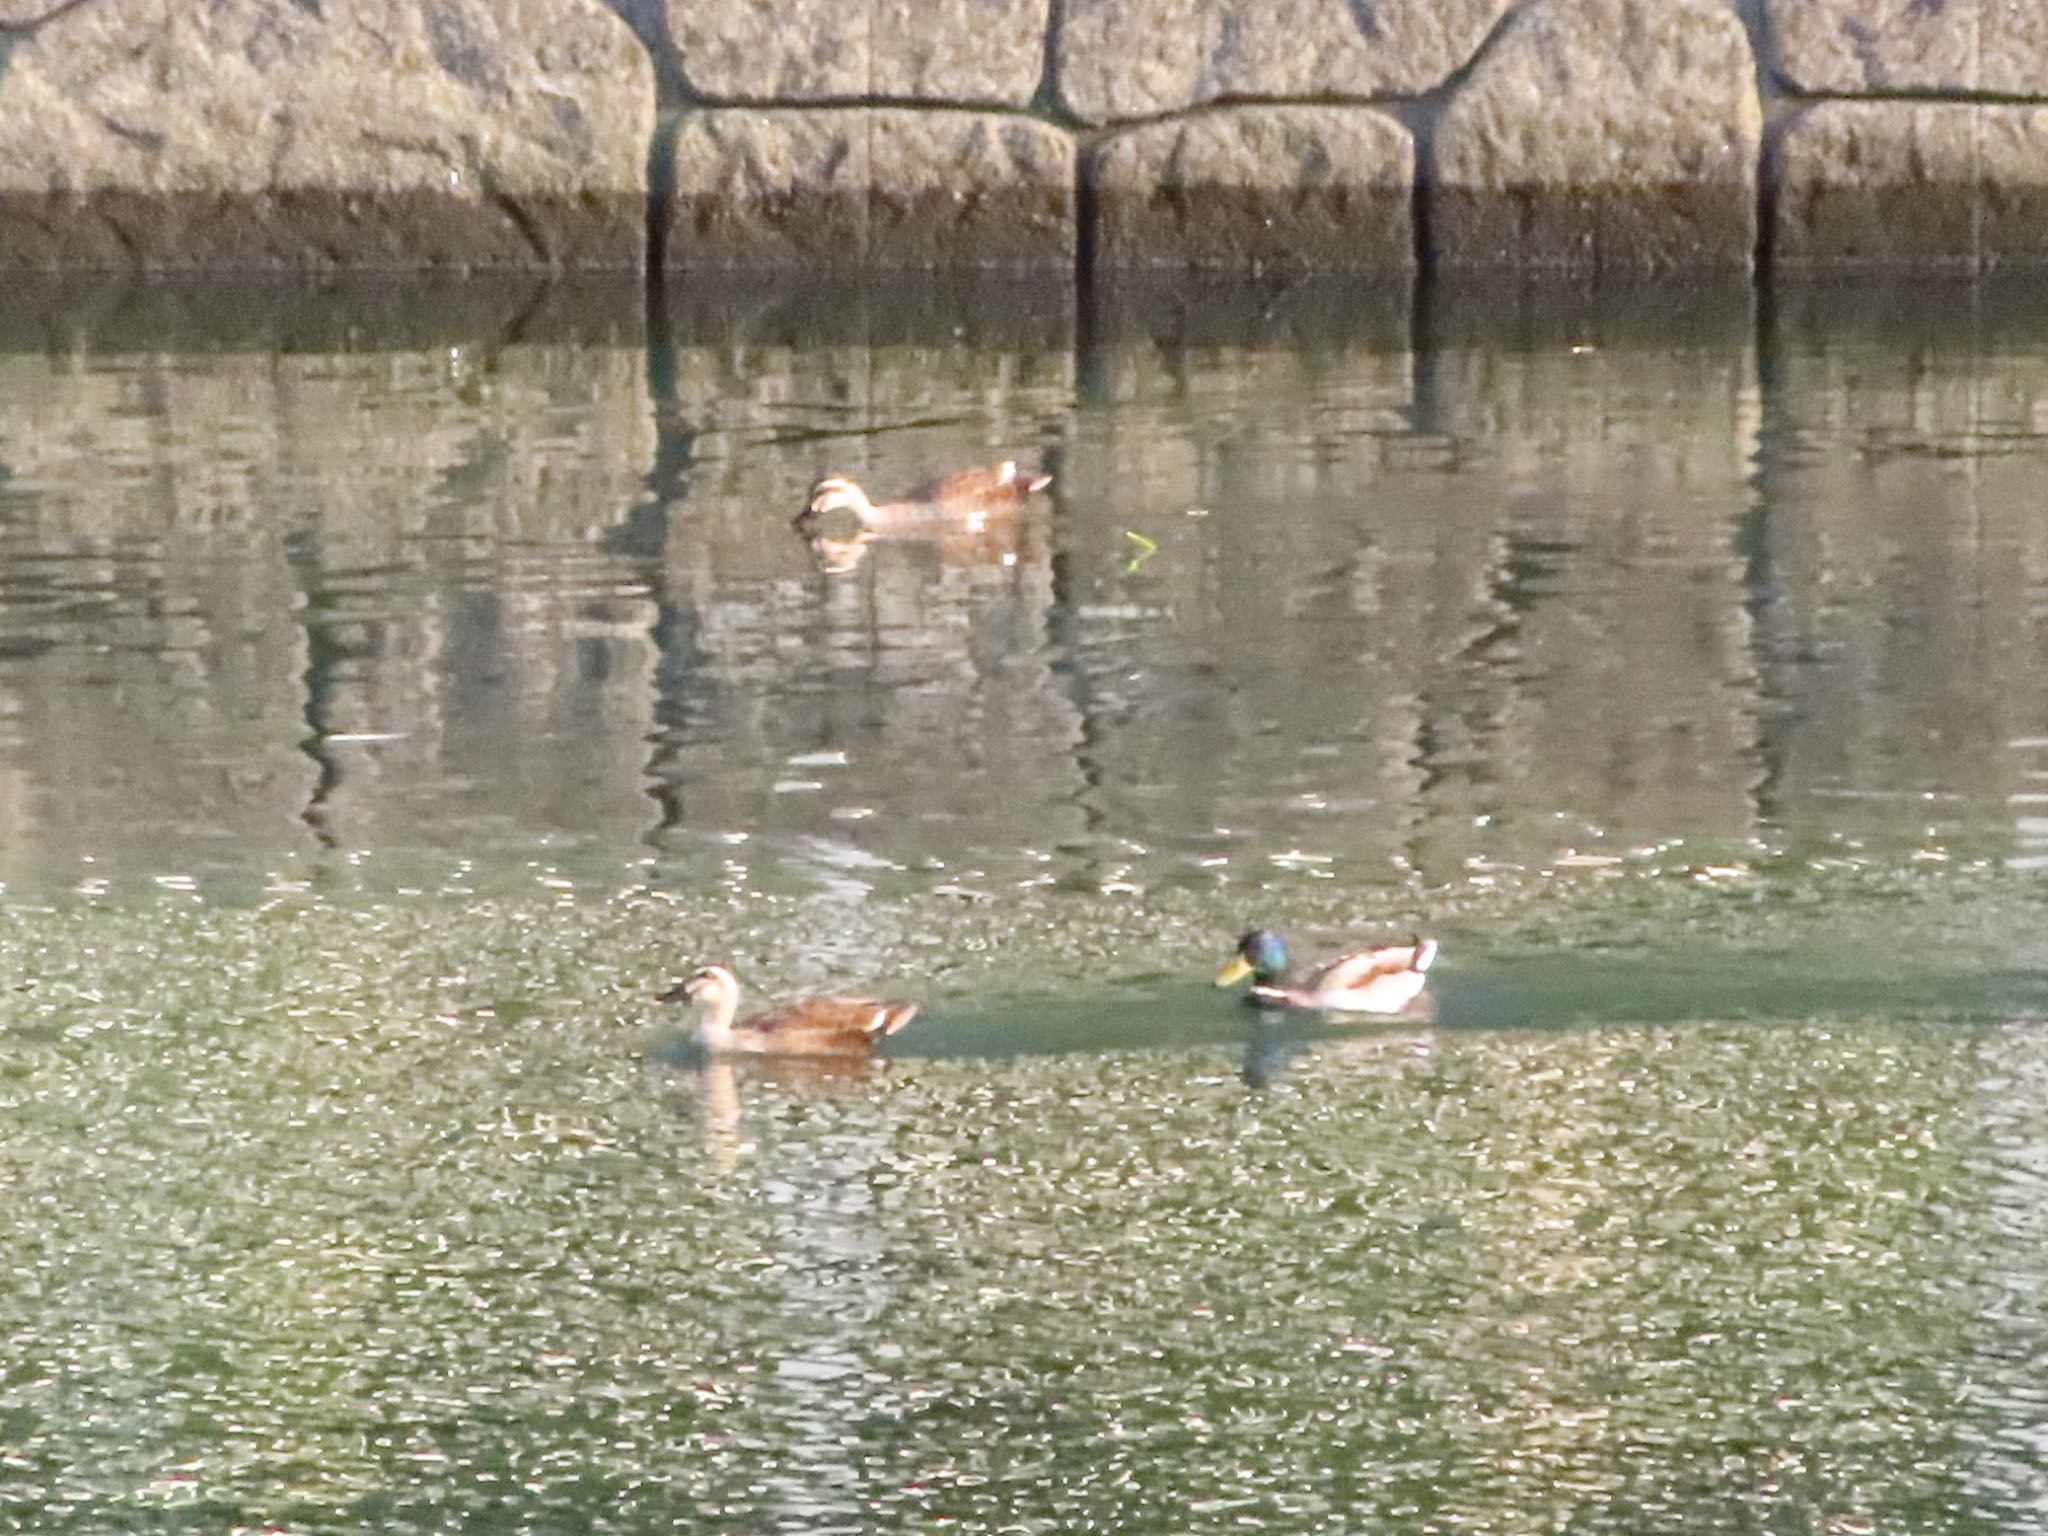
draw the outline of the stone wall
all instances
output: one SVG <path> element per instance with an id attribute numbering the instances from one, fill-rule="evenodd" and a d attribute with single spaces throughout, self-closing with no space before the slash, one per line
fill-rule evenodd
<path id="1" fill-rule="evenodd" d="M 1415 267 L 1621 272 L 1748 267 L 1927 267 L 1968 272 L 2048 260 L 2048 3 L 2037 0 L 376 0 L 0 0 L 0 267 L 57 269 L 825 267 L 1350 268 L 1398 276 Z"/>

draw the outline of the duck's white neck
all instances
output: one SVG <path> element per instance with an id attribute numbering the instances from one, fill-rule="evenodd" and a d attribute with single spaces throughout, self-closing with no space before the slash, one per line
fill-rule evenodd
<path id="1" fill-rule="evenodd" d="M 815 514 L 824 515 L 837 511 L 850 511 L 864 523 L 873 516 L 875 509 L 863 487 L 851 480 L 836 476 L 819 483 L 814 492 L 811 509 Z"/>
<path id="2" fill-rule="evenodd" d="M 699 991 L 696 998 L 702 1009 L 699 1026 L 701 1043 L 709 1050 L 717 1051 L 730 1044 L 739 997 L 738 983 L 729 972 L 713 971 Z"/>

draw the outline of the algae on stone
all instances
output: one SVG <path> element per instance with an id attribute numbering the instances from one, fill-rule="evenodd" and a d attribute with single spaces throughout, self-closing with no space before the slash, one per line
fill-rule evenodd
<path id="1" fill-rule="evenodd" d="M 626 25 L 598 0 L 374 0 L 323 9 L 279 0 L 224 0 L 204 6 L 139 6 L 87 0 L 14 42 L 0 86 L 0 266 L 59 268 L 381 266 L 638 266 L 643 262 L 647 148 L 655 114 L 652 62 Z"/>
<path id="2" fill-rule="evenodd" d="M 1367 268 L 1398 274 L 1413 266 L 1414 141 L 1394 118 L 1370 107 L 1248 107 L 1215 110 L 1126 130 L 1105 139 L 1092 155 L 1096 261 L 1104 267 L 1199 266 L 1254 268 L 1274 261 L 1323 268 Z"/>
<path id="3" fill-rule="evenodd" d="M 1071 267 L 1075 252 L 1074 145 L 1068 133 L 1032 118 L 1003 113 L 852 108 L 835 110 L 713 109 L 686 113 L 679 127 L 667 261 L 678 268 L 810 265 Z"/>
<path id="4" fill-rule="evenodd" d="M 1640 270 L 1745 266 L 1753 257 L 1761 111 L 1748 39 L 1736 15 L 1715 0 L 1537 0 L 1515 16 L 1451 98 L 1435 134 L 1432 227 L 1436 259 L 1451 266 Z"/>
<path id="5" fill-rule="evenodd" d="M 1834 101 L 1817 104 L 1792 123 L 1780 144 L 1773 258 L 1787 265 L 1942 268 L 1971 273 L 2004 265 L 2048 262 L 2048 188 L 2041 171 L 2048 163 L 2048 105 Z"/>

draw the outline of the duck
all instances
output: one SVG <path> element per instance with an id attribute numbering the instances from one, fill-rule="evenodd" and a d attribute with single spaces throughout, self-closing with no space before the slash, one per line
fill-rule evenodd
<path id="1" fill-rule="evenodd" d="M 1429 1010 L 1424 994 L 1428 971 L 1438 953 L 1437 941 L 1417 937 L 1407 944 L 1386 945 L 1337 956 L 1297 983 L 1288 980 L 1290 961 L 1285 941 L 1271 930 L 1255 929 L 1242 935 L 1235 954 L 1214 979 L 1217 986 L 1229 986 L 1249 975 L 1254 982 L 1249 996 L 1255 1002 L 1306 1011 L 1414 1017 Z"/>
<path id="2" fill-rule="evenodd" d="M 863 1056 L 871 1053 L 879 1041 L 905 1027 L 919 1012 L 919 1004 L 848 997 L 817 997 L 801 999 L 736 1020 L 741 988 L 735 973 L 721 962 L 707 965 L 656 998 L 660 1003 L 692 1002 L 704 1005 L 698 1030 L 702 1047 L 712 1055 Z"/>
<path id="3" fill-rule="evenodd" d="M 1051 485 L 1051 475 L 1024 471 L 1015 460 L 1007 460 L 997 465 L 959 471 L 909 491 L 897 500 L 876 504 L 856 481 L 842 475 L 829 475 L 814 484 L 807 507 L 794 519 L 797 527 L 807 532 L 832 513 L 850 512 L 866 532 L 925 534 L 954 528 L 978 533 L 996 519 L 1011 516 L 1023 509 L 1030 497 Z"/>

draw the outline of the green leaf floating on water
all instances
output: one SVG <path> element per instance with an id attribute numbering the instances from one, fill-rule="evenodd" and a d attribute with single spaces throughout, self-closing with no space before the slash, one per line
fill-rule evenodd
<path id="1" fill-rule="evenodd" d="M 1159 545 L 1155 540 L 1135 530 L 1125 529 L 1122 536 L 1134 546 L 1136 551 L 1124 566 L 1124 574 L 1133 573 L 1148 559 L 1158 551 Z"/>

